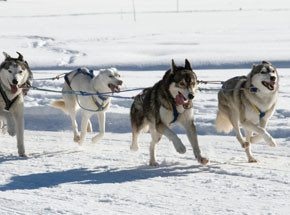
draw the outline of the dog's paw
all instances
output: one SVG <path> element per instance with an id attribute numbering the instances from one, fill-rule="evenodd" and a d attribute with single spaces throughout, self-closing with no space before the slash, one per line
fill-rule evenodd
<path id="1" fill-rule="evenodd" d="M 80 135 L 74 135 L 74 139 L 73 137 L 74 142 L 79 143 L 80 141 Z"/>
<path id="2" fill-rule="evenodd" d="M 7 131 L 10 136 L 15 136 L 16 135 L 16 131 L 14 127 L 15 126 L 8 126 L 8 127 Z"/>
<path id="3" fill-rule="evenodd" d="M 277 145 L 274 139 L 272 138 L 268 141 L 266 142 L 272 147 L 276 147 Z"/>
<path id="4" fill-rule="evenodd" d="M 150 159 L 149 164 L 150 166 L 155 167 L 159 166 L 159 163 L 154 160 L 155 161 L 151 161 Z"/>
<path id="5" fill-rule="evenodd" d="M 100 133 L 98 134 L 92 138 L 92 143 L 97 143 L 104 137 L 104 133 Z"/>
<path id="6" fill-rule="evenodd" d="M 249 157 L 248 160 L 249 163 L 256 163 L 258 161 L 253 157 Z"/>
<path id="7" fill-rule="evenodd" d="M 133 151 L 138 151 L 139 147 L 138 144 L 131 144 L 130 146 L 130 150 Z"/>
<path id="8" fill-rule="evenodd" d="M 243 143 L 242 144 L 242 148 L 247 148 L 251 145 L 250 144 L 249 142 L 245 142 Z"/>
<path id="9" fill-rule="evenodd" d="M 186 148 L 181 141 L 177 141 L 179 142 L 173 142 L 175 148 L 178 153 L 183 154 L 186 152 Z"/>
<path id="10" fill-rule="evenodd" d="M 23 158 L 27 158 L 28 156 L 24 153 L 19 153 L 19 157 Z"/>
<path id="11" fill-rule="evenodd" d="M 204 165 L 208 164 L 209 160 L 209 159 L 202 157 L 201 156 L 198 160 L 199 163 L 203 165 Z"/>

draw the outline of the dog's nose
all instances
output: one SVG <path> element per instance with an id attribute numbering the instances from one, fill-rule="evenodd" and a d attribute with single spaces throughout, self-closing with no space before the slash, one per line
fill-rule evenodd
<path id="1" fill-rule="evenodd" d="M 188 94 L 188 99 L 192 100 L 194 97 L 195 96 L 191 93 Z"/>
<path id="2" fill-rule="evenodd" d="M 275 81 L 276 79 L 276 77 L 275 76 L 271 76 L 270 79 L 271 81 Z"/>
<path id="3" fill-rule="evenodd" d="M 122 85 L 123 81 L 119 80 L 118 83 L 118 85 Z"/>
<path id="4" fill-rule="evenodd" d="M 16 85 L 17 83 L 18 85 L 18 82 L 15 78 L 14 80 L 13 78 L 12 83 Z"/>

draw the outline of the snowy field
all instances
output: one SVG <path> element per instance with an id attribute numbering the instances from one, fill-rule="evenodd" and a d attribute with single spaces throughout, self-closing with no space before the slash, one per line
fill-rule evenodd
<path id="1" fill-rule="evenodd" d="M 216 134 L 214 123 L 217 106 L 217 90 L 220 85 L 200 85 L 201 90 L 194 100 L 194 111 L 202 153 L 212 161 L 206 166 L 199 165 L 194 158 L 190 145 L 183 130 L 176 125 L 175 129 L 187 148 L 186 154 L 180 155 L 165 137 L 157 147 L 157 161 L 161 164 L 154 168 L 148 166 L 150 137 L 147 133 L 140 136 L 140 148 L 138 152 L 130 152 L 131 132 L 128 113 L 132 100 L 113 98 L 111 107 L 107 114 L 106 135 L 97 145 L 89 142 L 93 134 L 88 134 L 84 145 L 80 147 L 72 141 L 69 118 L 60 111 L 49 106 L 50 102 L 61 97 L 60 94 L 31 90 L 25 100 L 25 143 L 28 159 L 17 157 L 16 140 L 6 134 L 0 134 L 0 214 L 139 214 L 250 214 L 289 214 L 290 184 L 290 102 L 290 60 L 290 3 L 286 0 L 266 1 L 234 0 L 135 0 L 136 20 L 132 14 L 132 0 L 73 0 L 69 1 L 45 0 L 9 0 L 0 2 L 0 48 L 13 56 L 16 51 L 21 52 L 29 63 L 36 79 L 51 77 L 81 66 L 87 66 L 96 70 L 113 66 L 119 69 L 124 81 L 123 89 L 128 89 L 151 86 L 163 76 L 172 58 L 176 59 L 177 64 L 184 64 L 184 58 L 188 58 L 194 68 L 199 80 L 224 80 L 237 75 L 247 75 L 252 65 L 266 59 L 278 67 L 280 78 L 280 91 L 277 109 L 269 124 L 269 131 L 279 144 L 275 149 L 263 143 L 253 145 L 252 150 L 258 163 L 247 163 L 246 155 L 233 135 Z M 40 88 L 61 90 L 63 81 L 35 80 L 33 85 Z M 97 120 L 93 118 L 94 133 L 98 130 Z M 137 91 L 119 95 L 128 96 L 136 95 Z"/>

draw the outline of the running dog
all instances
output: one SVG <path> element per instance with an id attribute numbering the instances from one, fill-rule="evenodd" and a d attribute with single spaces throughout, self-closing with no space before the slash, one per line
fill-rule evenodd
<path id="1" fill-rule="evenodd" d="M 7 131 L 9 135 L 14 136 L 16 135 L 17 141 L 18 154 L 22 157 L 26 157 L 24 143 L 24 117 L 23 113 L 24 107 L 24 96 L 27 92 L 31 84 L 33 76 L 28 64 L 23 58 L 22 54 L 18 53 L 18 58 L 11 58 L 8 54 L 4 52 L 5 59 L 0 66 L 0 109 L 1 127 L 5 132 L 7 126 Z"/>
<path id="2" fill-rule="evenodd" d="M 96 113 L 98 117 L 99 127 L 100 130 L 98 134 L 92 138 L 92 142 L 95 143 L 102 139 L 105 133 L 105 121 L 106 117 L 105 113 L 108 109 L 110 105 L 111 100 L 110 96 L 104 95 L 104 93 L 112 93 L 119 92 L 122 81 L 119 74 L 115 68 L 105 69 L 101 70 L 97 76 L 94 76 L 92 72 L 86 68 L 80 68 L 65 75 L 65 82 L 63 88 L 63 100 L 57 100 L 52 103 L 52 106 L 58 108 L 62 110 L 69 115 L 71 119 L 74 136 L 74 141 L 81 145 L 84 141 L 87 131 L 92 131 L 90 119 Z M 81 108 L 82 112 L 81 128 L 81 132 L 79 135 L 78 129 L 78 125 L 76 121 L 76 115 L 79 108 Z M 80 91 L 93 94 L 88 96 L 84 95 L 71 94 L 67 92 L 80 92 Z"/>
<path id="3" fill-rule="evenodd" d="M 251 150 L 251 143 L 255 143 L 261 141 L 262 139 L 271 146 L 276 146 L 276 142 L 266 130 L 267 122 L 274 113 L 278 96 L 279 83 L 279 79 L 276 68 L 269 62 L 264 61 L 258 65 L 254 65 L 250 73 L 246 76 L 240 76 L 229 79 L 223 85 L 218 94 L 218 110 L 216 120 L 216 125 L 217 131 L 228 133 L 233 129 L 234 129 L 237 138 L 241 145 L 245 150 L 249 162 L 258 162 L 253 156 Z M 244 128 L 245 137 L 243 137 L 240 127 Z"/>
<path id="4" fill-rule="evenodd" d="M 196 128 L 194 122 L 192 106 L 193 107 L 192 101 L 195 95 L 195 92 L 197 88 L 197 78 L 191 67 L 189 61 L 185 59 L 185 66 L 183 67 L 176 66 L 173 60 L 172 61 L 171 68 L 165 74 L 162 79 L 153 86 L 145 89 L 138 95 L 134 99 L 130 112 L 132 131 L 132 143 L 130 147 L 132 151 L 137 151 L 139 147 L 138 144 L 138 136 L 142 130 L 145 130 L 149 128 L 151 134 L 150 155 L 149 165 L 153 166 L 157 166 L 155 151 L 155 147 L 164 134 L 173 144 L 177 152 L 182 154 L 186 152 L 186 149 L 180 139 L 169 127 L 174 123 L 180 123 L 186 130 L 187 135 L 193 149 L 194 154 L 197 160 L 202 164 L 208 164 L 208 159 L 201 156 L 201 152 L 198 144 Z"/>

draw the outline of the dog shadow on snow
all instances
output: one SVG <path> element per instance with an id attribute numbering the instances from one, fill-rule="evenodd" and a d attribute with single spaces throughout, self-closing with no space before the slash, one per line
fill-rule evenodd
<path id="1" fill-rule="evenodd" d="M 138 181 L 143 180 L 160 177 L 180 177 L 188 175 L 205 171 L 200 165 L 189 166 L 185 167 L 168 165 L 154 168 L 147 166 L 140 166 L 135 168 L 127 169 L 108 169 L 108 166 L 102 166 L 98 167 L 94 170 L 83 168 L 71 169 L 62 171 L 54 172 L 37 173 L 26 175 L 18 176 L 14 176 L 10 178 L 10 182 L 4 185 L 0 185 L 0 191 L 5 191 L 23 189 L 34 189 L 55 187 L 56 186 L 67 183 L 84 184 L 107 184 L 122 183 Z"/>

